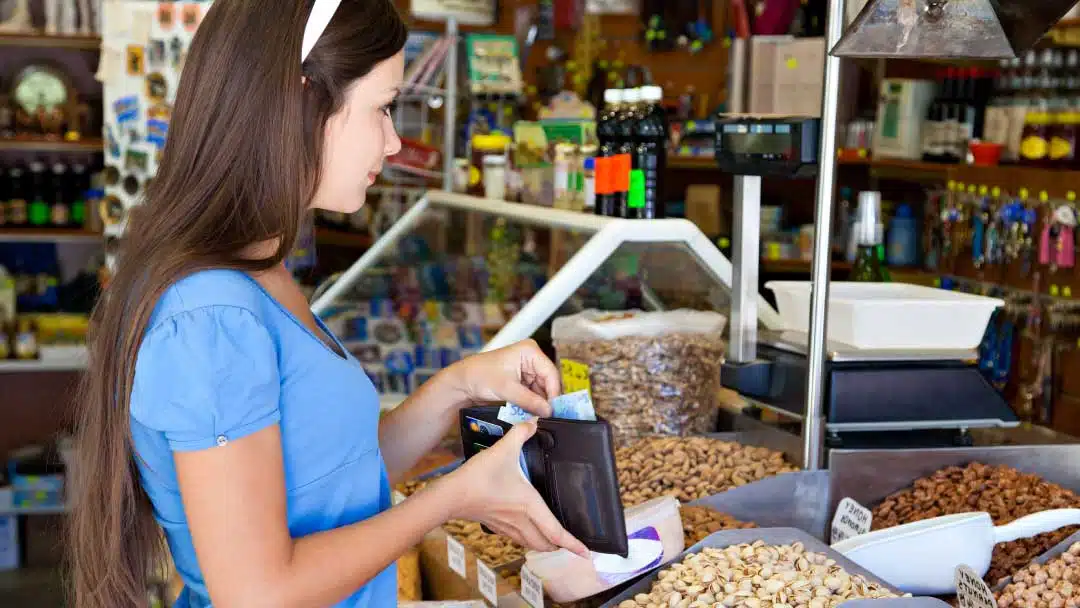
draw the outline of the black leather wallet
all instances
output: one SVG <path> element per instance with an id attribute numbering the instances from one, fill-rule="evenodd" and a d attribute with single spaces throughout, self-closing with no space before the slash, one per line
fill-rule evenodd
<path id="1" fill-rule="evenodd" d="M 628 542 L 615 464 L 613 440 L 609 424 L 604 420 L 590 421 L 545 418 L 539 419 L 537 433 L 525 443 L 523 454 L 531 483 L 563 526 L 591 551 L 628 556 Z M 491 446 L 513 426 L 497 418 L 499 406 L 481 406 L 462 409 L 460 414 L 461 436 L 466 459 Z"/>

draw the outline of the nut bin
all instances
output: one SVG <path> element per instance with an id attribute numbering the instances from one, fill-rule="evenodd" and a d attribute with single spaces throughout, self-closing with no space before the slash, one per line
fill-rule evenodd
<path id="1" fill-rule="evenodd" d="M 710 603 L 695 604 L 689 593 L 713 593 L 713 601 L 726 606 L 776 606 L 770 598 L 779 598 L 782 592 L 790 599 L 786 604 L 831 607 L 839 604 L 828 600 L 847 593 L 846 600 L 858 597 L 900 597 L 897 592 L 869 573 L 835 553 L 819 541 L 799 530 L 787 528 L 720 531 L 685 552 L 670 566 L 645 577 L 604 606 L 612 608 L 621 608 L 714 605 Z M 722 573 L 741 567 L 754 574 L 744 579 L 735 576 L 730 578 L 748 583 L 728 581 L 722 586 L 712 586 L 727 577 Z M 910 603 L 893 602 L 897 606 L 943 606 L 940 601 L 909 598 Z M 727 594 L 730 583 L 733 595 L 731 600 L 722 599 L 716 594 Z M 759 582 L 753 582 L 753 575 L 761 576 Z M 684 580 L 684 575 L 698 580 Z"/>
<path id="2" fill-rule="evenodd" d="M 996 594 L 999 608 L 1023 608 L 1027 606 L 1042 605 L 1058 608 L 1080 608 L 1080 532 L 1065 540 L 1002 583 Z"/>
<path id="3" fill-rule="evenodd" d="M 632 442 L 616 450 L 616 463 L 624 506 L 632 506 L 659 496 L 672 495 L 685 503 L 781 473 L 796 471 L 796 467 L 788 462 L 782 453 L 763 447 L 744 446 L 733 441 L 701 436 L 695 437 L 645 437 Z"/>
<path id="4" fill-rule="evenodd" d="M 831 503 L 849 497 L 872 509 L 874 529 L 951 513 L 986 511 L 998 525 L 1025 515 L 1053 508 L 1080 506 L 1080 496 L 1073 492 L 1080 487 L 1080 447 L 1073 445 L 1037 445 L 981 448 L 902 450 L 833 451 L 830 456 Z M 1075 530 L 1064 530 L 997 546 L 986 580 L 992 585 L 1024 566 Z"/>
<path id="5" fill-rule="evenodd" d="M 755 528 L 756 524 L 741 521 L 727 514 L 705 506 L 686 506 L 679 508 L 683 526 L 686 546 L 691 546 L 703 540 L 710 535 L 721 530 Z"/>

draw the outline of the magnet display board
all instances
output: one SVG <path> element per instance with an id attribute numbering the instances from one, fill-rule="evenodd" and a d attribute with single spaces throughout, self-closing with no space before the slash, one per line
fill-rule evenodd
<path id="1" fill-rule="evenodd" d="M 106 204 L 126 210 L 140 203 L 148 181 L 155 175 L 168 132 L 176 92 L 189 46 L 195 33 L 211 3 L 207 1 L 179 2 L 161 2 L 141 0 L 107 0 L 103 6 L 102 49 L 98 75 L 104 89 L 104 127 L 106 176 Z M 105 238 L 120 237 L 125 227 L 126 212 L 117 222 L 106 223 Z M 113 260 L 110 256 L 107 261 L 111 268 Z"/>

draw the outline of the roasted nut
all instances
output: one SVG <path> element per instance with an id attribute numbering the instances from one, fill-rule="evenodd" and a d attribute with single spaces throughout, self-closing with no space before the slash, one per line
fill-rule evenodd
<path id="1" fill-rule="evenodd" d="M 1074 544 L 1065 552 L 1044 565 L 1030 564 L 1013 575 L 1012 581 L 996 595 L 999 608 L 1039 606 L 1050 608 L 1080 608 L 1080 542 Z"/>
<path id="2" fill-rule="evenodd" d="M 733 442 L 703 437 L 652 437 L 641 439 L 616 451 L 616 463 L 622 500 L 625 507 L 633 506 L 660 496 L 671 495 L 683 502 L 688 502 L 784 472 L 794 471 L 798 469 L 786 461 L 782 453 L 762 447 L 749 447 Z"/>
<path id="3" fill-rule="evenodd" d="M 889 496 L 872 510 L 873 515 L 872 528 L 876 530 L 939 516 L 968 512 L 987 511 L 997 526 L 1030 514 L 1051 509 L 1080 507 L 1080 497 L 1068 490 L 1032 474 L 1026 474 L 1006 466 L 992 466 L 980 463 L 972 463 L 964 467 L 954 466 L 938 471 L 928 477 L 916 480 L 912 487 Z M 1019 569 L 1075 532 L 1075 526 L 1031 538 L 1000 544 L 995 547 L 990 569 L 984 579 L 992 586 Z"/>
<path id="4" fill-rule="evenodd" d="M 695 608 L 716 606 L 758 608 L 779 608 L 783 606 L 807 606 L 815 608 L 831 608 L 851 599 L 902 597 L 858 575 L 851 575 L 825 555 L 806 551 L 804 546 L 798 542 L 787 545 L 768 545 L 762 541 L 723 548 L 706 548 L 661 571 L 648 594 L 640 594 L 619 604 L 619 608 Z"/>
<path id="5" fill-rule="evenodd" d="M 716 398 L 719 388 L 719 370 L 724 354 L 724 342 L 717 336 L 692 333 L 672 333 L 659 336 L 641 337 L 624 337 L 611 340 L 559 341 L 554 344 L 559 357 L 588 364 L 591 395 L 597 414 L 607 420 L 617 441 L 621 443 L 644 435 L 694 435 L 716 430 L 718 412 Z"/>
<path id="6" fill-rule="evenodd" d="M 707 507 L 699 506 L 682 506 L 680 511 L 684 532 L 685 544 L 688 548 L 704 539 L 713 533 L 722 530 L 755 528 L 755 524 L 740 521 L 731 516 Z"/>

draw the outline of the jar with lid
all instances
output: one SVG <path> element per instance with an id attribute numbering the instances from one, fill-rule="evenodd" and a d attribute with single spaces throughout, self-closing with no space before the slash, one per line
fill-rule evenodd
<path id="1" fill-rule="evenodd" d="M 1020 164 L 1031 166 L 1047 166 L 1050 162 L 1051 117 L 1049 113 L 1041 110 L 1035 110 L 1027 112 L 1020 147 Z"/>
<path id="2" fill-rule="evenodd" d="M 484 182 L 482 177 L 483 165 L 483 157 L 490 155 L 500 155 L 505 157 L 507 149 L 511 142 L 510 137 L 502 133 L 496 132 L 488 134 L 477 134 L 472 136 L 468 185 L 467 193 L 474 196 L 484 196 Z M 505 161 L 503 167 L 505 171 Z"/>

